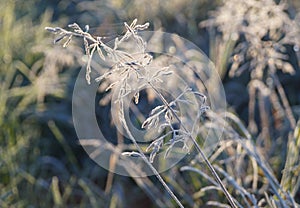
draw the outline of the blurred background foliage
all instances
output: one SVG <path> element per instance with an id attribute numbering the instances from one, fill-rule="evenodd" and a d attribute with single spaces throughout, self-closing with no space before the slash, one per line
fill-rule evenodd
<path id="1" fill-rule="evenodd" d="M 30 0 L 25 1 L 15 0 L 0 0 L 0 159 L 0 207 L 157 207 L 172 206 L 168 196 L 152 178 L 128 178 L 109 173 L 91 161 L 78 143 L 72 123 L 71 107 L 72 89 L 80 64 L 83 52 L 81 45 L 73 43 L 67 48 L 53 45 L 53 37 L 44 30 L 45 26 L 63 26 L 75 22 L 82 26 L 89 24 L 91 34 L 106 36 L 108 40 L 122 34 L 124 21 L 130 22 L 136 17 L 141 22 L 149 22 L 153 30 L 159 29 L 182 36 L 198 45 L 215 63 L 224 83 L 229 109 L 240 117 L 239 124 L 248 126 L 249 122 L 254 122 L 256 126 L 255 130 L 250 126 L 249 130 L 260 148 L 271 148 L 265 142 L 277 144 L 267 158 L 271 161 L 276 176 L 279 181 L 282 176 L 281 170 L 285 164 L 285 158 L 290 154 L 299 153 L 299 133 L 296 128 L 294 135 L 298 140 L 293 140 L 291 134 L 294 130 L 295 122 L 292 130 L 285 121 L 290 119 L 283 114 L 280 121 L 281 128 L 274 131 L 277 119 L 271 124 L 259 119 L 259 111 L 250 109 L 248 87 L 250 77 L 247 73 L 237 77 L 230 75 L 236 56 L 235 45 L 248 41 L 246 36 L 237 36 L 233 42 L 224 36 L 224 32 L 238 32 L 223 30 L 212 30 L 217 25 L 209 24 L 203 27 L 203 21 L 217 14 L 210 11 L 216 10 L 223 3 L 219 0 L 177 0 L 171 1 L 151 0 L 104 0 L 94 1 L 72 0 L 52 1 Z M 162 175 L 188 207 L 199 206 L 209 200 L 218 198 L 220 193 L 202 196 L 204 192 L 196 191 L 208 183 L 198 175 L 191 172 L 181 174 L 176 169 Z M 276 72 L 285 93 L 295 121 L 299 119 L 300 111 L 300 76 L 297 59 L 299 55 L 291 47 L 300 46 L 284 43 L 287 48 L 288 61 L 296 72 L 292 74 Z M 299 0 L 288 1 L 286 11 L 291 19 L 298 18 L 297 13 L 300 7 Z M 289 161 L 293 166 L 295 175 L 299 174 L 299 159 L 293 154 Z M 291 176 L 283 185 L 289 188 L 296 185 Z M 260 135 L 261 127 L 268 128 L 268 140 L 264 140 L 266 134 Z M 227 24 L 231 25 L 237 20 L 229 16 Z M 299 190 L 289 190 L 295 192 L 295 198 L 300 198 Z M 286 150 L 291 143 L 290 149 L 296 146 L 291 153 Z M 249 121 L 249 114 L 257 115 Z M 261 107 L 254 103 L 255 108 Z M 230 15 L 230 10 L 224 12 Z M 219 197 L 221 202 L 225 198 Z M 279 107 L 274 109 L 281 111 Z"/>

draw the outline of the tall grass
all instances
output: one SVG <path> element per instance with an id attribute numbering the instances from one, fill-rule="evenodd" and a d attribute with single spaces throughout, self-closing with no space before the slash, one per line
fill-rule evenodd
<path id="1" fill-rule="evenodd" d="M 60 50 L 48 47 L 43 27 L 50 24 L 53 12 L 46 10 L 39 20 L 33 21 L 31 14 L 23 14 L 25 6 L 20 10 L 22 3 L 14 1 L 1 2 L 0 27 L 0 43 L 1 47 L 0 72 L 0 145 L 0 207 L 61 207 L 93 204 L 95 206 L 101 206 L 104 198 L 101 189 L 91 182 L 93 173 L 82 173 L 80 177 L 78 174 L 80 166 L 73 152 L 57 124 L 61 122 L 65 123 L 70 117 L 57 103 L 66 97 L 66 88 L 71 71 L 64 71 L 63 67 L 70 67 L 75 61 L 74 54 L 61 57 Z M 57 159 L 57 154 L 67 154 L 66 161 Z M 29 5 L 35 2 L 27 1 Z M 68 163 L 72 163 L 71 167 Z"/>
<path id="2" fill-rule="evenodd" d="M 77 67 L 85 60 L 84 49 L 74 38 L 66 48 L 50 45 L 53 37 L 44 31 L 44 26 L 52 26 L 53 13 L 49 10 L 43 12 L 42 18 L 36 18 L 37 12 L 31 13 L 36 1 L 30 1 L 20 9 L 23 4 L 17 1 L 1 2 L 0 27 L 0 144 L 0 207 L 131 207 L 135 206 L 152 207 L 176 207 L 178 203 L 185 207 L 228 207 L 228 201 L 209 169 L 197 155 L 190 154 L 174 167 L 158 176 L 165 187 L 177 201 L 171 200 L 169 195 L 154 177 L 132 177 L 131 179 L 106 172 L 91 161 L 78 146 L 69 141 L 77 137 L 72 129 L 70 110 L 70 91 Z M 220 113 L 207 110 L 200 116 L 214 120 L 213 125 L 201 122 L 201 129 L 218 128 L 226 123 L 222 139 L 217 147 L 207 161 L 217 174 L 236 207 L 299 207 L 299 199 L 299 155 L 300 143 L 297 107 L 299 94 L 292 83 L 298 83 L 299 79 L 299 26 L 297 13 L 284 2 L 264 1 L 225 1 L 212 15 L 210 19 L 199 24 L 208 28 L 210 39 L 210 49 L 211 57 L 224 82 L 230 112 Z M 155 29 L 163 27 L 168 31 L 174 31 L 191 39 L 195 42 L 202 44 L 197 23 L 206 16 L 206 12 L 200 12 L 210 1 L 190 1 L 185 5 L 180 1 L 163 3 L 155 0 L 148 6 L 149 10 L 143 12 L 135 7 L 149 3 L 141 1 L 81 2 L 70 4 L 63 0 L 60 5 L 69 15 L 71 10 L 88 11 L 71 17 L 82 24 L 98 25 L 97 18 L 109 22 L 138 17 L 143 21 L 150 21 Z M 180 132 L 173 148 L 169 134 L 162 140 L 158 138 L 154 143 L 140 144 L 140 151 L 120 134 L 114 134 L 117 141 L 116 150 L 125 151 L 121 157 L 141 157 L 151 166 L 155 166 L 159 153 L 163 152 L 167 160 L 172 154 L 168 153 L 168 147 L 179 154 L 188 152 L 189 142 L 185 147 L 183 137 L 186 132 Z M 149 113 L 157 103 L 152 94 L 145 96 L 150 91 L 142 91 L 133 97 L 145 110 L 134 119 L 138 127 L 155 128 L 154 114 Z M 166 122 L 168 128 L 165 133 L 177 131 L 168 122 L 171 116 L 176 120 L 176 109 L 172 104 L 176 97 L 168 98 L 166 102 L 159 102 L 162 110 L 160 120 Z M 125 169 L 132 176 L 145 175 L 136 163 Z M 111 171 L 117 166 L 118 154 L 110 156 L 109 166 Z M 105 90 L 109 85 L 109 81 L 118 81 L 113 77 L 106 76 L 100 86 Z M 102 105 L 107 105 L 110 100 L 109 90 L 105 98 L 101 92 Z M 92 66 L 87 71 L 87 80 L 93 82 L 93 70 Z M 62 17 L 62 21 L 54 25 L 67 25 L 67 17 Z M 92 30 L 99 34 L 107 28 L 100 27 Z M 128 66 L 131 74 L 139 76 L 134 68 Z M 104 122 L 105 112 L 96 113 Z M 201 148 L 201 136 L 196 139 Z M 121 33 L 120 24 L 114 24 Z M 189 93 L 200 93 L 188 91 L 184 98 L 188 97 Z M 54 18 L 59 17 L 56 8 Z M 148 197 L 143 196 L 141 188 Z M 104 57 L 108 53 L 102 50 Z M 210 103 L 203 103 L 204 108 Z M 214 0 L 213 4 L 221 3 Z M 91 56 L 93 46 L 89 51 Z M 120 83 L 125 83 L 124 78 Z M 94 53 L 98 53 L 96 47 Z"/>
<path id="3" fill-rule="evenodd" d="M 223 140 L 209 161 L 202 152 L 195 139 L 191 138 L 214 177 L 209 176 L 207 172 L 197 162 L 190 166 L 181 167 L 181 171 L 190 171 L 198 173 L 213 185 L 204 186 L 193 196 L 198 198 L 213 190 L 223 190 L 231 206 L 248 207 L 258 207 L 265 206 L 280 207 L 297 206 L 294 199 L 299 188 L 299 178 L 295 176 L 294 172 L 288 171 L 290 166 L 297 169 L 299 161 L 296 156 L 299 149 L 296 122 L 287 97 L 278 77 L 277 70 L 281 70 L 285 73 L 295 74 L 295 69 L 286 53 L 289 44 L 294 48 L 298 46 L 297 33 L 297 24 L 285 11 L 286 5 L 282 3 L 277 4 L 271 0 L 264 7 L 258 2 L 228 2 L 215 13 L 213 19 L 201 24 L 218 28 L 225 47 L 221 51 L 226 51 L 225 60 L 232 56 L 232 62 L 228 77 L 237 76 L 249 72 L 248 80 L 249 98 L 249 131 L 240 119 L 233 114 L 222 115 L 211 112 L 207 113 L 211 118 L 215 118 L 220 124 L 226 122 L 226 126 Z M 109 56 L 114 57 L 118 66 L 123 66 L 122 61 L 126 60 L 121 54 L 117 54 L 118 42 L 116 40 L 114 49 L 107 47 L 99 38 L 95 39 L 76 25 L 70 25 L 75 31 L 71 32 L 58 28 L 46 28 L 65 37 L 80 36 L 91 41 L 91 45 L 85 40 L 86 54 L 91 58 L 97 46 L 102 47 Z M 147 163 L 163 185 L 179 206 L 183 206 L 151 164 L 157 152 L 165 145 L 161 137 L 151 143 L 148 149 L 152 149 L 149 160 L 136 141 L 127 126 L 121 106 L 119 118 L 131 140 L 138 151 L 125 154 L 139 156 Z M 142 128 L 147 127 L 156 127 L 159 115 L 163 113 L 168 121 L 171 114 L 179 123 L 181 122 L 175 111 L 160 93 L 156 93 L 163 103 L 162 107 L 157 107 L 142 124 Z M 110 85 L 118 84 L 123 83 L 124 90 L 119 95 L 118 100 L 122 106 L 122 99 L 127 93 L 126 88 L 130 74 L 136 74 L 137 77 L 141 76 L 137 70 L 141 69 L 130 65 L 121 70 L 121 74 L 125 78 Z M 277 148 L 278 141 L 286 143 L 285 160 L 281 160 L 281 155 L 277 156 L 271 153 Z M 217 194 L 215 199 L 208 200 L 206 204 L 216 206 L 225 206 Z M 256 93 L 259 93 L 257 106 L 260 112 L 260 121 L 255 121 L 255 111 Z M 135 21 L 131 26 L 125 25 L 128 31 L 134 36 Z M 218 65 L 221 71 L 225 71 L 227 62 L 223 60 Z M 91 69 L 88 61 L 86 77 L 89 84 Z M 114 71 L 100 76 L 99 81 L 107 79 Z M 276 172 L 282 168 L 283 163 L 285 167 L 281 179 Z M 227 20 L 232 18 L 232 14 L 238 15 L 233 25 Z M 291 179 L 296 183 L 296 187 L 289 187 Z M 154 83 L 148 82 L 152 89 L 156 92 Z M 223 182 L 218 178 L 220 173 L 224 178 Z M 127 32 L 120 42 L 127 39 Z M 100 49 L 100 58 L 104 56 Z M 138 36 L 137 41 L 143 43 Z M 139 97 L 135 95 L 137 104 Z M 137 26 L 144 29 L 145 25 Z M 132 62 L 139 63 L 132 58 Z M 129 53 L 126 57 L 132 57 Z M 217 183 L 213 180 L 215 176 Z M 120 72 L 120 68 L 115 70 Z M 212 165 L 213 160 L 216 164 Z M 169 179 L 169 183 L 173 184 Z"/>

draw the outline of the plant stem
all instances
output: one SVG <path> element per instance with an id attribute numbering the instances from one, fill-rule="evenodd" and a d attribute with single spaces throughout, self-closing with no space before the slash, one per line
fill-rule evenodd
<path id="1" fill-rule="evenodd" d="M 191 139 L 200 155 L 204 160 L 206 164 L 211 172 L 213 176 L 220 186 L 226 197 L 231 206 L 231 207 L 236 208 L 238 208 L 237 207 L 232 197 L 225 187 L 223 183 L 212 165 L 204 153 L 195 139 L 189 134 L 189 138 Z M 183 125 L 179 117 L 169 105 L 165 98 L 163 96 L 155 87 L 149 80 L 148 83 L 155 92 L 160 98 L 162 101 L 172 113 L 173 115 L 185 131 L 188 132 L 187 128 Z"/>
<path id="2" fill-rule="evenodd" d="M 289 102 L 287 98 L 284 90 L 276 74 L 274 74 L 273 77 L 274 82 L 280 96 L 284 106 L 287 116 L 288 119 L 293 130 L 296 126 L 296 122 L 295 119 L 293 115 L 293 113 L 289 104 Z"/>
<path id="3" fill-rule="evenodd" d="M 157 178 L 158 179 L 165 189 L 175 201 L 180 208 L 185 208 L 170 188 L 166 183 L 159 173 L 155 168 L 150 162 L 143 152 L 141 148 L 137 142 L 136 141 L 134 137 L 131 133 L 126 124 L 125 118 L 123 113 L 123 117 L 121 120 L 122 124 L 123 122 L 123 127 L 124 127 L 130 139 L 133 143 L 137 149 L 137 150 L 140 154 L 143 160 L 148 166 L 152 171 Z M 123 111 L 123 108 L 120 109 Z M 122 100 L 121 101 L 122 103 Z"/>

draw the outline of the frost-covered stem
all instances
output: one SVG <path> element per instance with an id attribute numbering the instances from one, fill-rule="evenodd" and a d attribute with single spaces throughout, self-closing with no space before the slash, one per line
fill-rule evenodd
<path id="1" fill-rule="evenodd" d="M 275 73 L 273 76 L 273 78 L 274 82 L 283 103 L 287 116 L 288 119 L 292 128 L 294 129 L 296 127 L 296 123 L 295 119 L 293 115 L 293 113 L 289 104 L 289 102 L 287 98 L 284 90 L 281 84 L 276 75 Z"/>
<path id="2" fill-rule="evenodd" d="M 180 208 L 184 208 L 184 206 L 182 204 L 170 188 L 166 183 L 159 173 L 151 163 L 143 152 L 143 151 L 139 145 L 136 141 L 134 137 L 131 133 L 126 123 L 126 121 L 124 115 L 125 114 L 122 114 L 122 118 L 120 119 L 126 132 L 136 148 L 144 162 L 145 162 L 152 171 L 156 177 L 158 179 L 165 189 L 175 201 Z M 121 108 L 121 111 L 123 111 L 123 108 Z M 122 102 L 122 100 L 119 101 Z M 123 106 L 122 104 L 121 106 Z"/>
<path id="3" fill-rule="evenodd" d="M 189 139 L 191 139 L 196 148 L 196 149 L 205 162 L 213 176 L 217 182 L 220 186 L 228 201 L 232 208 L 237 208 L 237 206 L 234 201 L 234 200 L 230 194 L 225 187 L 223 183 L 212 165 L 208 159 L 205 155 L 201 148 L 197 142 L 191 135 L 192 134 L 188 134 Z M 173 115 L 179 123 L 185 132 L 189 132 L 187 128 L 185 127 L 181 121 L 181 120 L 173 109 L 169 104 L 162 94 L 160 93 L 152 83 L 151 81 L 147 81 L 147 83 L 155 92 L 159 97 L 166 107 L 171 111 Z M 140 72 L 134 68 L 135 67 L 129 66 L 138 74 L 140 74 Z M 139 152 L 140 147 L 138 147 L 139 149 L 138 148 Z M 150 162 L 151 167 L 153 167 L 151 164 Z M 138 145 L 139 144 L 135 145 L 138 146 Z"/>
<path id="4" fill-rule="evenodd" d="M 208 159 L 205 155 L 201 148 L 195 139 L 189 134 L 188 137 L 191 139 L 200 155 L 204 160 L 206 164 L 211 172 L 213 176 L 220 186 L 230 204 L 232 208 L 237 208 L 237 207 L 232 197 L 225 187 L 223 183 L 212 165 Z M 160 98 L 166 107 L 171 111 L 173 115 L 182 127 L 185 132 L 188 132 L 187 128 L 183 125 L 179 117 L 178 116 L 170 106 L 164 97 L 155 87 L 149 80 L 148 83 L 155 92 Z"/>
<path id="5" fill-rule="evenodd" d="M 147 158 L 131 133 L 127 125 L 124 117 L 124 113 L 122 113 L 120 121 L 123 123 L 123 126 L 127 133 L 130 139 L 133 143 L 138 151 L 143 160 L 149 167 L 165 189 L 175 201 L 180 208 L 185 208 L 182 204 L 166 183 L 159 173 Z M 65 37 L 80 37 L 87 41 L 87 40 L 91 42 L 97 47 L 98 46 L 102 47 L 106 50 L 108 50 L 113 51 L 117 46 L 116 44 L 114 49 L 112 49 L 105 45 L 101 40 L 101 38 L 96 39 L 87 32 L 82 31 L 78 25 L 77 31 L 72 32 L 66 30 L 59 27 L 51 28 L 53 27 L 46 27 L 45 29 L 56 34 L 59 33 L 62 35 L 59 39 L 55 40 L 55 43 L 61 40 Z M 136 25 L 136 21 L 135 19 L 129 27 L 126 23 L 125 26 L 127 27 L 128 31 L 118 42 L 119 43 L 125 40 L 130 34 L 130 33 L 134 34 L 134 31 L 130 28 Z M 137 24 L 136 29 L 142 29 L 148 27 L 149 23 L 147 23 L 143 25 L 138 25 Z M 88 41 L 85 45 L 86 47 L 90 46 L 89 45 Z M 89 53 L 88 48 L 87 48 L 85 52 Z M 123 108 L 121 108 L 121 111 L 123 112 Z M 122 99 L 119 101 L 122 102 Z M 95 50 L 95 48 L 92 49 Z"/>

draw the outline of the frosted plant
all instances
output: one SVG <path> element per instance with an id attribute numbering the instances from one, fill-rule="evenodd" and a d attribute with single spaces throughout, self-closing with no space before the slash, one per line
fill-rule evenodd
<path id="1" fill-rule="evenodd" d="M 227 198 L 232 207 L 236 207 L 234 200 L 226 189 L 221 180 L 196 140 L 199 129 L 199 121 L 204 113 L 210 109 L 206 102 L 206 96 L 198 91 L 194 91 L 192 86 L 188 86 L 172 72 L 177 66 L 167 61 L 165 65 L 154 56 L 147 52 L 147 42 L 139 35 L 139 31 L 145 30 L 149 26 L 149 22 L 139 26 L 136 19 L 130 24 L 124 23 L 126 30 L 124 35 L 115 39 L 110 45 L 103 42 L 101 37 L 93 37 L 88 31 L 88 26 L 83 30 L 75 23 L 68 26 L 74 31 L 70 31 L 57 27 L 46 27 L 47 30 L 58 35 L 54 42 L 65 41 L 63 45 L 65 47 L 71 42 L 73 37 L 79 37 L 83 38 L 87 60 L 85 78 L 88 84 L 92 84 L 93 80 L 100 83 L 100 89 L 105 91 L 114 108 L 113 116 L 119 125 L 118 130 L 124 133 L 134 145 L 135 150 L 122 152 L 121 156 L 137 157 L 142 159 L 147 165 L 179 206 L 184 207 L 162 178 L 157 170 L 154 166 L 154 160 L 159 152 L 164 151 L 164 158 L 168 158 L 172 150 L 179 147 L 183 152 L 188 153 L 193 145 L 206 164 Z M 141 124 L 141 128 L 154 131 L 156 136 L 148 146 L 145 150 L 139 143 L 140 138 L 135 135 L 128 123 L 126 107 L 130 101 L 127 100 L 133 96 L 134 103 L 138 104 L 140 100 L 140 91 L 145 89 L 152 91 L 157 98 L 162 104 L 153 108 L 150 113 Z M 167 98 L 160 90 L 169 85 L 176 85 L 180 86 L 181 92 L 172 92 L 173 99 Z M 96 52 L 99 58 L 98 60 L 103 66 L 107 66 L 105 71 L 96 67 L 97 63 L 93 62 L 93 58 Z M 93 67 L 101 75 L 94 77 L 92 69 Z M 190 115 L 195 113 L 196 108 L 196 115 Z M 191 77 L 195 76 L 193 73 Z"/>
<path id="2" fill-rule="evenodd" d="M 299 57 L 299 26 L 297 16 L 293 19 L 289 14 L 288 7 L 288 2 L 271 0 L 261 1 L 251 0 L 247 1 L 234 0 L 230 1 L 224 1 L 224 4 L 212 13 L 212 18 L 201 23 L 202 26 L 210 27 L 212 34 L 216 34 L 217 38 L 220 42 L 216 46 L 222 45 L 224 48 L 215 50 L 220 52 L 219 56 L 226 54 L 227 57 L 218 57 L 217 60 L 225 60 L 230 63 L 228 73 L 229 77 L 240 76 L 249 77 L 248 86 L 249 96 L 248 109 L 249 107 L 248 127 L 251 133 L 260 133 L 259 139 L 270 147 L 272 143 L 271 139 L 273 134 L 280 134 L 279 131 L 285 128 L 293 129 L 296 125 L 296 120 L 279 77 L 282 71 L 288 75 L 296 75 L 297 65 L 298 60 L 293 61 L 293 56 Z M 257 111 L 260 111 L 258 115 L 260 124 L 255 120 Z M 221 63 L 219 68 L 227 68 L 226 63 Z M 254 109 L 257 104 L 258 110 Z"/>

